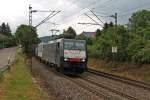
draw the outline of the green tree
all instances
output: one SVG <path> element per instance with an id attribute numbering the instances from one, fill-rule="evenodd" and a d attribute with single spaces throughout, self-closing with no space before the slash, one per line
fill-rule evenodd
<path id="1" fill-rule="evenodd" d="M 114 25 L 112 21 L 111 21 L 109 25 L 111 27 L 115 26 Z"/>
<path id="2" fill-rule="evenodd" d="M 121 25 L 117 26 L 117 33 L 115 36 L 114 31 L 114 27 L 110 27 L 106 28 L 101 31 L 101 35 L 98 37 L 97 38 L 92 47 L 89 48 L 93 51 L 91 53 L 93 54 L 90 54 L 94 56 L 92 57 L 96 56 L 94 57 L 102 59 L 104 60 L 111 61 L 112 59 L 112 51 L 111 49 L 114 44 L 115 41 L 117 48 L 118 46 L 118 51 L 117 55 L 116 60 L 121 61 L 125 61 L 127 56 L 126 48 L 128 44 L 129 38 L 128 34 L 129 36 L 129 34 L 126 33 L 126 28 L 125 30 L 124 26 L 119 26 Z"/>
<path id="3" fill-rule="evenodd" d="M 107 29 L 109 27 L 108 23 L 104 23 L 104 27 L 102 28 Z"/>
<path id="4" fill-rule="evenodd" d="M 110 28 L 108 27 L 113 27 L 114 25 L 112 21 L 110 23 L 106 23 L 108 22 L 104 23 L 104 27 L 103 28 L 104 30 Z"/>
<path id="5" fill-rule="evenodd" d="M 141 11 L 135 12 L 131 17 L 128 24 L 129 27 L 127 27 L 131 30 L 132 36 L 131 34 L 130 44 L 128 46 L 128 53 L 130 57 L 132 62 L 136 63 L 141 65 L 145 63 L 149 63 L 150 59 L 150 49 L 147 48 L 150 48 L 150 45 L 148 45 L 150 40 L 150 22 L 149 24 L 150 20 L 150 11 L 144 10 Z"/>
<path id="6" fill-rule="evenodd" d="M 97 29 L 96 32 L 96 37 L 100 36 L 101 34 L 101 33 L 100 29 Z"/>
<path id="7" fill-rule="evenodd" d="M 7 29 L 5 23 L 2 23 L 1 27 L 1 31 L 3 35 L 7 35 Z"/>
<path id="8" fill-rule="evenodd" d="M 2 29 L 0 25 L 0 33 L 2 33 Z"/>
<path id="9" fill-rule="evenodd" d="M 6 32 L 7 36 L 11 36 L 11 30 L 9 24 L 7 22 L 6 28 Z"/>
<path id="10" fill-rule="evenodd" d="M 130 19 L 129 21 L 130 27 L 132 30 L 133 31 L 137 32 L 139 29 L 139 28 L 143 29 L 142 28 L 144 29 L 148 27 L 150 27 L 150 22 L 149 24 L 150 20 L 150 11 L 145 10 L 141 10 L 143 11 L 139 11 L 134 13 L 133 14 Z"/>
<path id="11" fill-rule="evenodd" d="M 18 42 L 20 44 L 24 46 L 26 52 L 31 52 L 32 49 L 31 48 L 33 45 L 39 43 L 39 39 L 35 28 L 33 27 L 31 27 L 27 25 L 20 25 L 17 29 L 15 35 Z"/>
<path id="12" fill-rule="evenodd" d="M 0 32 L 4 35 L 7 36 L 11 36 L 11 31 L 10 27 L 8 23 L 7 24 L 3 23 L 2 24 L 0 28 Z"/>
<path id="13" fill-rule="evenodd" d="M 76 39 L 81 40 L 86 40 L 86 42 L 88 45 L 92 45 L 93 43 L 93 39 L 90 37 L 86 37 L 85 35 L 81 34 L 79 35 L 78 36 L 77 34 Z"/>
<path id="14" fill-rule="evenodd" d="M 114 29 L 115 27 L 112 22 L 104 24 L 104 28 L 101 31 L 100 36 L 97 37 L 96 40 L 93 41 L 93 45 L 89 45 L 88 48 L 88 50 L 90 57 L 93 57 L 101 59 L 108 61 L 111 61 L 113 56 L 111 50 L 114 45 L 118 47 L 118 51 L 115 58 L 116 58 L 117 61 L 126 61 L 133 62 L 140 65 L 150 63 L 150 11 L 143 10 L 141 11 L 135 12 L 131 17 L 128 24 L 128 26 L 126 29 L 125 27 L 121 25 L 117 25 L 117 31 L 115 35 L 114 33 Z"/>
<path id="15" fill-rule="evenodd" d="M 75 39 L 76 35 L 76 34 L 75 30 L 71 27 L 69 27 L 66 32 L 65 29 L 63 34 L 65 39 L 66 38 L 71 39 Z"/>

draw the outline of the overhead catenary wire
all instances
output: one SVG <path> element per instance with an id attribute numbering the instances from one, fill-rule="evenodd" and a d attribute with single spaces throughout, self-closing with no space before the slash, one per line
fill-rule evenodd
<path id="1" fill-rule="evenodd" d="M 97 0 L 91 3 L 87 6 L 83 8 L 79 11 L 77 12 L 79 13 L 76 13 L 64 19 L 62 23 L 63 25 L 65 23 L 66 19 L 68 19 L 72 17 L 77 15 L 77 14 L 82 13 L 80 12 L 89 8 L 93 7 L 93 5 L 100 5 L 98 4 L 102 5 L 100 3 L 102 2 L 96 3 L 100 0 Z M 104 2 L 103 3 L 103 4 L 109 2 L 113 0 L 108 0 Z M 77 16 L 82 16 L 80 15 L 82 14 L 79 15 Z M 102 1 L 103 0 L 101 0 L 101 1 Z M 84 11 L 84 13 L 85 13 L 85 12 Z M 86 11 L 86 13 L 87 13 L 87 12 Z"/>
<path id="2" fill-rule="evenodd" d="M 142 7 L 146 8 L 146 6 L 149 6 L 150 2 L 149 3 L 143 4 L 143 5 L 132 8 L 118 13 L 121 13 L 118 15 L 119 17 L 124 16 L 130 13 L 134 13 L 130 11 L 132 11 L 140 8 L 144 8 Z M 95 14 L 98 16 L 105 17 L 106 18 L 107 17 L 111 17 L 109 16 L 104 16 Z M 104 14 L 103 12 L 102 14 Z M 105 15 L 106 15 L 106 14 L 105 13 Z"/>
<path id="3" fill-rule="evenodd" d="M 44 23 L 48 20 L 56 15 L 55 13 L 54 15 L 50 16 L 47 17 L 35 26 L 36 27 L 37 27 Z M 96 2 L 100 0 L 97 0 L 95 1 L 91 3 L 90 3 L 88 7 L 89 7 L 90 5 L 90 9 L 93 5 L 97 4 L 96 5 L 102 2 L 96 3 Z M 79 13 L 83 10 L 87 8 L 87 7 L 85 7 L 79 11 Z M 112 0 L 108 0 L 106 1 L 102 3 L 105 3 L 109 1 L 113 1 Z M 42 11 L 42 10 L 39 12 L 50 12 L 48 11 Z M 100 26 L 102 26 L 101 24 Z M 103 0 L 101 0 L 101 1 L 102 1 Z M 63 21 L 64 21 L 64 20 L 63 19 Z"/>
<path id="4" fill-rule="evenodd" d="M 77 24 L 88 25 L 100 25 L 102 28 L 102 25 L 100 24 L 87 14 L 86 13 L 84 14 L 95 22 L 96 23 L 79 23 Z M 93 15 L 103 24 L 105 23 L 98 17 L 97 16 L 93 11 L 89 9 L 90 13 L 91 11 Z"/>
<path id="5" fill-rule="evenodd" d="M 117 16 L 122 17 L 126 15 L 130 15 L 129 14 L 134 12 L 131 11 L 144 7 L 145 9 L 147 5 L 148 7 L 150 3 L 145 3 L 147 4 L 143 4 L 143 5 L 132 8 L 118 13 L 121 13 Z M 96 14 L 98 16 L 105 17 L 106 18 L 111 16 L 104 16 Z"/>
<path id="6" fill-rule="evenodd" d="M 79 13 L 83 10 L 87 8 L 88 7 L 85 7 L 79 11 Z M 70 16 L 66 18 L 63 20 L 63 21 L 67 22 L 66 21 L 65 19 L 70 18 Z M 109 16 L 102 16 L 105 17 L 111 17 Z M 93 5 L 96 5 L 94 3 L 96 2 L 94 1 Z M 73 15 L 75 15 L 74 13 Z M 113 0 L 110 0 L 111 1 Z M 91 7 L 91 6 L 90 5 L 90 7 Z M 119 15 L 120 17 L 120 14 Z M 108 1 L 109 1 L 109 0 L 108 0 Z"/>
<path id="7" fill-rule="evenodd" d="M 93 11 L 89 9 L 96 18 L 103 24 L 105 23 L 93 12 Z"/>
<path id="8" fill-rule="evenodd" d="M 87 7 L 83 7 L 85 8 L 81 8 L 81 10 L 80 10 L 76 13 L 64 19 L 67 19 L 68 19 L 78 14 L 82 11 L 87 9 Z M 91 3 L 93 4 L 89 4 L 88 6 L 91 6 L 95 4 L 98 0 L 95 1 Z M 62 21 L 64 22 L 65 20 Z M 77 3 L 77 2 L 76 1 L 76 3 Z"/>
<path id="9" fill-rule="evenodd" d="M 91 3 L 87 6 L 81 9 L 80 11 L 78 11 L 78 13 L 76 13 L 64 19 L 63 19 L 63 22 L 59 23 L 60 25 L 58 27 L 61 27 L 63 24 L 65 24 L 66 20 L 69 21 L 67 19 L 69 19 L 69 18 L 72 19 L 71 17 L 76 16 L 77 15 L 78 17 L 81 16 L 83 13 L 82 14 L 78 15 L 77 14 L 81 13 L 81 11 L 86 10 L 87 9 L 88 10 L 88 8 L 91 8 L 96 5 L 97 6 L 97 5 L 101 5 L 114 0 L 107 0 L 107 1 L 102 2 L 102 4 L 100 4 L 101 2 L 98 2 L 99 0 L 97 0 Z M 103 28 L 103 25 L 100 25 L 98 22 L 98 25 Z M 101 0 L 102 1 L 102 0 Z M 98 3 L 97 3 L 98 2 Z M 86 11 L 87 12 L 87 11 Z M 84 13 L 85 13 L 85 12 Z M 57 21 L 58 22 L 58 21 Z M 60 21 L 59 21 L 60 22 Z"/>
<path id="10" fill-rule="evenodd" d="M 53 12 L 43 20 L 38 24 L 34 27 L 37 27 L 44 23 L 56 15 L 62 11 L 58 11 L 55 13 Z"/>
<path id="11" fill-rule="evenodd" d="M 83 23 L 79 22 L 78 24 L 89 25 L 98 25 L 100 24 L 92 23 Z"/>
<path id="12" fill-rule="evenodd" d="M 87 7 L 85 7 L 79 11 L 79 14 L 83 10 L 86 9 Z M 70 16 L 64 19 L 63 19 L 63 21 L 67 21 L 65 19 L 70 18 Z M 93 2 L 92 4 L 95 5 L 95 3 L 96 1 Z M 108 1 L 112 1 L 112 0 L 108 0 Z M 106 17 L 109 17 L 109 16 L 106 16 Z M 121 15 L 119 14 L 120 17 Z M 106 2 L 103 2 L 106 3 Z M 92 6 L 89 6 L 92 7 Z M 72 14 L 75 15 L 75 14 Z M 105 16 L 102 16 L 105 17 Z M 91 5 L 91 4 L 90 4 Z M 124 12 L 123 12 L 124 13 Z"/>
<path id="13" fill-rule="evenodd" d="M 38 12 L 43 12 L 41 13 L 46 12 L 56 12 L 58 11 L 50 10 L 32 10 L 29 12 L 33 13 Z M 32 9 L 31 5 L 29 5 L 30 8 L 28 9 Z"/>
<path id="14" fill-rule="evenodd" d="M 102 27 L 104 26 L 100 24 L 87 14 L 85 12 L 85 15 L 95 22 L 97 24 Z"/>
<path id="15" fill-rule="evenodd" d="M 102 13 L 109 16 L 102 16 L 106 18 L 110 18 L 110 16 L 111 14 Z M 79 14 L 80 12 L 85 9 L 88 9 L 86 7 L 82 9 L 79 11 Z M 68 19 L 68 18 L 71 18 L 72 16 L 71 17 L 70 16 L 64 19 Z M 63 20 L 64 22 L 66 22 L 66 20 Z M 77 13 L 73 15 L 73 16 L 76 15 Z M 119 16 L 122 16 L 119 14 Z M 110 0 L 111 2 L 112 0 Z M 91 6 L 89 8 L 91 8 Z M 88 14 L 90 16 L 90 14 Z M 119 12 L 119 13 L 121 13 Z M 109 1 L 109 0 L 108 1 Z M 95 4 L 94 4 L 95 5 Z M 135 9 L 135 8 L 134 8 Z M 124 12 L 123 12 L 124 13 Z M 96 14 L 97 15 L 97 14 Z M 81 16 L 81 15 L 80 16 Z M 93 18 L 92 18 L 93 19 Z M 100 25 L 99 25 L 100 26 Z M 102 27 L 102 26 L 101 26 Z"/>
<path id="16" fill-rule="evenodd" d="M 38 23 L 35 27 L 39 25 L 49 18 L 51 16 L 55 13 L 53 12 L 55 11 L 51 12 L 48 16 Z"/>
<path id="17" fill-rule="evenodd" d="M 45 20 L 43 20 L 36 25 L 35 27 L 39 26 L 39 25 L 43 24 L 43 21 L 44 23 L 46 19 L 47 21 L 48 17 L 50 17 L 54 12 L 58 12 L 57 11 L 45 10 L 32 10 L 32 12 L 53 12 L 45 18 L 43 19 Z M 72 3 L 74 6 L 74 2 L 75 4 L 78 0 L 77 0 Z M 60 12 L 60 11 L 59 10 L 59 12 Z"/>
<path id="18" fill-rule="evenodd" d="M 96 15 L 102 17 L 109 17 L 110 14 L 105 14 L 101 13 L 97 12 L 99 13 L 95 12 Z M 89 15 L 93 15 L 94 17 L 94 15 L 90 13 L 86 13 Z"/>
<path id="19" fill-rule="evenodd" d="M 79 13 L 85 9 L 87 9 L 87 7 L 90 8 L 94 6 L 92 5 L 96 5 L 94 4 L 99 5 L 99 4 L 101 5 L 105 3 L 113 0 L 108 0 L 104 2 L 101 4 L 100 4 L 102 2 L 96 3 L 97 2 L 100 0 L 97 0 L 91 3 L 86 7 L 85 7 L 79 11 Z M 104 26 L 99 24 L 99 26 L 103 27 Z M 71 17 L 68 17 L 64 19 L 70 18 Z M 40 25 L 45 22 L 43 21 Z M 38 24 L 37 26 L 39 26 Z M 59 26 L 61 26 L 60 24 Z M 101 0 L 101 1 L 102 1 L 103 0 Z M 91 7 L 89 7 L 89 6 L 90 6 Z M 75 14 L 74 13 L 74 15 L 75 15 Z M 63 19 L 63 21 L 64 21 L 64 20 Z"/>

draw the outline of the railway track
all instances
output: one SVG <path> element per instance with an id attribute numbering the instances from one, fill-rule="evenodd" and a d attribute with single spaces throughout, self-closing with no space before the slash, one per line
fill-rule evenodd
<path id="1" fill-rule="evenodd" d="M 80 87 L 84 89 L 85 90 L 86 90 L 91 93 L 95 95 L 100 98 L 104 98 L 101 100 L 121 100 L 116 98 L 115 99 L 111 99 L 113 98 L 106 96 L 108 95 L 103 94 L 102 91 L 97 90 L 99 89 L 93 89 L 93 88 L 88 86 L 84 84 L 80 81 L 78 81 L 82 78 L 76 77 L 69 77 L 65 75 L 60 73 L 61 72 L 58 72 L 54 69 L 53 68 L 49 68 L 48 66 L 43 67 L 46 68 L 49 73 L 51 73 L 51 70 L 53 72 L 60 77 L 64 78 L 70 81 Z"/>
<path id="2" fill-rule="evenodd" d="M 150 85 L 139 81 L 133 80 L 126 78 L 114 75 L 102 72 L 91 69 L 88 69 L 87 72 L 100 76 L 111 79 L 117 81 L 125 83 L 131 85 L 142 88 L 146 90 L 150 91 Z"/>
<path id="3" fill-rule="evenodd" d="M 93 94 L 98 97 L 103 99 L 104 100 L 150 100 L 148 99 L 142 99 L 144 98 L 140 99 L 138 97 L 140 96 L 136 96 L 131 94 L 124 91 L 120 91 L 119 89 L 115 89 L 107 84 L 106 84 L 102 82 L 102 83 L 97 81 L 96 77 L 93 76 L 97 75 L 95 76 L 99 77 L 99 74 L 102 78 L 103 77 L 107 78 L 108 79 L 115 80 L 117 83 L 117 81 L 121 82 L 119 81 L 121 80 L 113 78 L 109 78 L 110 77 L 109 75 L 106 77 L 103 75 L 100 75 L 100 73 L 100 72 L 94 70 L 90 70 L 90 72 L 88 69 L 89 76 L 91 77 L 85 77 L 81 75 L 74 77 L 70 77 L 62 74 L 53 69 L 51 69 L 48 67 L 45 68 L 47 69 L 51 72 L 52 70 L 57 75 L 70 81 L 75 84 L 79 87 L 83 89 L 88 91 L 88 92 Z M 120 81 L 122 82 L 126 84 L 134 85 L 135 86 L 134 84 L 130 84 L 129 82 Z M 86 73 L 85 75 L 87 75 Z M 137 84 L 136 86 L 138 86 Z M 141 85 L 140 87 L 142 87 Z"/>
<path id="4" fill-rule="evenodd" d="M 75 78 L 67 76 L 58 72 L 54 70 L 52 70 L 53 72 L 62 77 L 66 79 L 71 81 L 72 82 L 85 89 L 94 94 L 97 94 L 95 95 L 101 98 L 104 98 L 104 100 L 111 100 L 111 98 L 110 98 L 105 95 L 101 93 L 99 93 L 101 92 L 96 89 L 95 90 L 90 87 L 89 87 L 84 84 L 81 83 L 83 82 L 77 81 L 78 77 Z"/>
<path id="5" fill-rule="evenodd" d="M 65 78 L 67 79 L 72 81 L 72 82 L 85 89 L 92 93 L 101 98 L 104 98 L 104 100 L 111 100 L 112 98 L 105 95 L 106 94 L 100 93 L 102 92 L 97 89 L 94 89 L 90 87 L 85 84 L 82 84 L 82 82 L 78 80 L 79 81 L 66 77 Z M 116 100 L 117 100 L 117 99 L 116 98 Z"/>
<path id="6" fill-rule="evenodd" d="M 125 93 L 118 90 L 116 90 L 112 88 L 109 88 L 111 87 L 104 85 L 106 84 L 96 82 L 95 80 L 92 80 L 82 76 L 82 75 L 77 76 L 73 77 L 71 77 L 64 75 L 59 72 L 55 71 L 57 70 L 52 69 L 53 72 L 62 77 L 68 80 L 69 80 L 77 85 L 82 88 L 94 94 L 99 97 L 104 99 L 105 100 L 141 100 L 139 99 L 138 98 L 131 95 Z M 105 92 L 103 90 L 105 90 L 112 93 L 110 94 L 112 95 L 107 95 L 107 92 L 103 93 Z M 93 88 L 93 86 L 90 86 L 93 85 L 97 87 L 99 88 Z M 91 84 L 91 85 L 87 85 L 90 84 Z M 100 89 L 104 89 L 102 90 Z"/>
<path id="7" fill-rule="evenodd" d="M 126 98 L 130 100 L 139 100 L 139 99 L 131 95 L 129 95 L 125 93 L 119 91 L 108 87 L 101 83 L 95 82 L 94 80 L 88 79 L 84 77 L 80 76 L 80 78 L 86 81 L 99 87 L 101 87 L 110 91 L 116 94 L 121 96 L 122 97 Z"/>
<path id="8" fill-rule="evenodd" d="M 76 84 L 82 88 L 83 88 L 94 94 L 99 97 L 104 99 L 105 100 L 123 100 L 121 99 L 125 100 L 123 99 L 128 100 L 139 100 L 139 99 L 131 95 L 128 95 L 119 91 L 116 90 L 108 87 L 104 85 L 93 81 L 94 80 L 86 79 L 86 78 L 81 76 L 73 77 L 69 77 L 60 73 L 59 73 L 55 71 L 55 73 L 56 73 L 60 76 L 69 80 Z M 113 95 L 105 95 L 108 93 L 104 93 L 103 90 L 102 91 L 101 88 L 110 92 L 113 93 L 111 94 Z M 97 87 L 99 87 L 97 88 L 93 88 L 92 86 L 86 84 L 90 84 L 89 83 L 96 86 Z M 117 98 L 118 95 L 120 97 L 122 98 Z M 114 96 L 113 94 L 116 94 L 117 96 Z M 84 80 L 84 84 L 83 82 Z M 100 88 L 99 90 L 98 88 L 99 88 Z"/>

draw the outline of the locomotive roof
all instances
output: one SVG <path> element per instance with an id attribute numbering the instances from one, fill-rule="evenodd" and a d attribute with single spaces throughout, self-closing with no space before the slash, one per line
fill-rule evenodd
<path id="1" fill-rule="evenodd" d="M 39 45 L 43 45 L 47 43 L 42 43 L 44 42 L 37 44 Z"/>
<path id="2" fill-rule="evenodd" d="M 58 39 L 51 41 L 47 42 L 50 43 L 54 43 L 64 41 L 78 41 L 85 42 L 85 40 L 80 40 L 72 39 L 68 39 L 60 38 L 62 39 Z"/>
<path id="3" fill-rule="evenodd" d="M 64 39 L 65 42 L 65 40 L 70 41 L 78 41 L 85 42 L 85 40 L 81 40 L 71 39 Z"/>
<path id="4" fill-rule="evenodd" d="M 56 43 L 64 41 L 74 41 L 87 42 L 84 40 L 80 40 L 72 39 L 68 39 L 60 38 L 62 39 L 58 39 L 50 41 L 47 43 L 41 43 L 37 45 L 44 45 L 49 44 Z"/>

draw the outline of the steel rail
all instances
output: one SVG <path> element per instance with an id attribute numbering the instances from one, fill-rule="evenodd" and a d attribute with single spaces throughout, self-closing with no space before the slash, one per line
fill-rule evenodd
<path id="1" fill-rule="evenodd" d="M 134 96 L 126 94 L 117 90 L 110 88 L 106 86 L 101 83 L 95 82 L 91 80 L 84 77 L 80 76 L 80 78 L 86 81 L 99 87 L 101 87 L 114 93 L 128 99 L 133 100 L 139 100 L 139 99 L 134 97 Z"/>
<path id="2" fill-rule="evenodd" d="M 114 75 L 107 73 L 99 71 L 94 70 L 92 69 L 88 69 L 87 72 L 97 75 L 111 79 L 116 80 L 114 81 L 119 81 L 130 85 L 142 88 L 150 91 L 150 85 L 143 82 L 138 81 L 123 77 Z"/>

